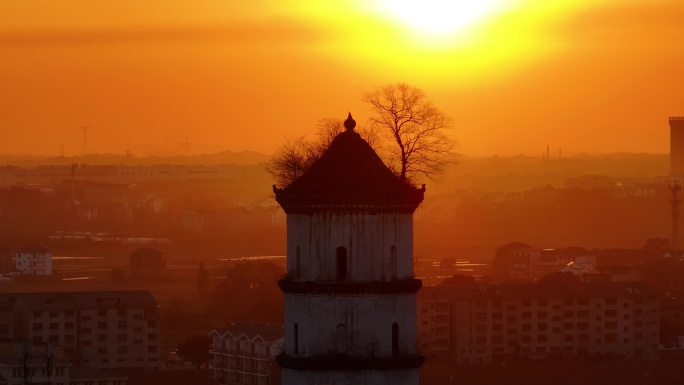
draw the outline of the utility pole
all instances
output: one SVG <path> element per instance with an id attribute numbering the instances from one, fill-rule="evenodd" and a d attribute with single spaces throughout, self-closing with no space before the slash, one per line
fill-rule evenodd
<path id="1" fill-rule="evenodd" d="M 70 204 L 74 206 L 75 198 L 75 176 L 77 164 L 73 163 L 71 165 L 71 176 L 70 180 L 71 190 L 71 200 Z"/>
<path id="2" fill-rule="evenodd" d="M 53 359 L 53 354 L 52 347 L 51 343 L 48 342 L 47 347 L 45 361 L 46 359 L 46 363 L 45 370 L 46 368 L 47 385 L 51 385 L 51 377 L 53 369 L 54 364 Z"/>
<path id="3" fill-rule="evenodd" d="M 679 192 L 681 191 L 681 186 L 678 182 L 674 182 L 670 185 L 671 197 L 671 202 L 672 230 L 672 236 L 671 241 L 672 249 L 676 251 L 679 249 L 678 240 L 679 213 L 679 207 L 681 200 L 679 196 Z"/>

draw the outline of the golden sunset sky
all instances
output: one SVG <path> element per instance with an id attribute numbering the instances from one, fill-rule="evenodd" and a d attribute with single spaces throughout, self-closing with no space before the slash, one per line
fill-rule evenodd
<path id="1" fill-rule="evenodd" d="M 684 0 L 483 0 L 477 1 L 329 0 L 301 1 L 267 0 L 1 0 L 0 9 L 0 153 L 21 154 L 79 154 L 83 149 L 80 126 L 90 126 L 88 151 L 147 155 L 180 152 L 187 137 L 191 153 L 236 150 L 273 151 L 285 138 L 311 132 L 319 118 L 344 117 L 349 109 L 362 125 L 369 113 L 360 99 L 364 90 L 401 80 L 423 89 L 436 105 L 453 117 L 459 152 L 468 155 L 540 154 L 548 143 L 554 152 L 561 146 L 565 155 L 581 152 L 667 152 L 667 117 L 684 113 Z"/>

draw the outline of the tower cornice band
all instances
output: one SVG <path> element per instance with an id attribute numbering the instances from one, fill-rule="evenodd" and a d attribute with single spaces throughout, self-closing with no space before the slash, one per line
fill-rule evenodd
<path id="1" fill-rule="evenodd" d="M 365 282 L 298 282 L 284 278 L 278 281 L 278 285 L 284 293 L 304 294 L 335 295 L 339 294 L 358 295 L 395 294 L 410 293 L 416 293 L 422 286 L 422 280 L 413 278 L 387 281 Z"/>

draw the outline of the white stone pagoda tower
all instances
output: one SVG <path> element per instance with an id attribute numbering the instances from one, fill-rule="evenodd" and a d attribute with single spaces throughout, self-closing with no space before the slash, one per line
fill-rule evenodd
<path id="1" fill-rule="evenodd" d="M 354 129 L 356 124 L 350 115 L 344 123 L 346 131 L 338 135 L 324 154 L 301 177 L 282 189 L 274 187 L 276 199 L 287 214 L 287 276 L 278 282 L 285 298 L 285 336 L 283 353 L 277 358 L 282 370 L 282 384 L 287 385 L 418 385 L 419 371 L 424 359 L 417 351 L 416 334 L 416 294 L 422 283 L 413 276 L 413 213 L 423 199 L 425 189 L 416 187 L 401 180 L 389 170 L 369 145 Z"/>

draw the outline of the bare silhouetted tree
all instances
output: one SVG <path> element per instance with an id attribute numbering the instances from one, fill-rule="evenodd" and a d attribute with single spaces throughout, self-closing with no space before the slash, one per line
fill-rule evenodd
<path id="1" fill-rule="evenodd" d="M 192 363 L 198 371 L 200 370 L 203 365 L 207 364 L 211 357 L 209 351 L 212 341 L 210 337 L 204 334 L 197 334 L 199 335 L 194 335 L 187 338 L 178 345 L 177 354 L 182 358 Z"/>
<path id="2" fill-rule="evenodd" d="M 271 158 L 267 167 L 268 171 L 279 185 L 286 186 L 303 174 L 306 169 L 319 157 L 317 146 L 312 145 L 304 136 L 292 139 L 287 139 Z"/>
<path id="3" fill-rule="evenodd" d="M 371 106 L 372 114 L 370 121 L 372 128 L 390 137 L 397 146 L 390 149 L 387 163 L 403 180 L 410 180 L 419 175 L 434 177 L 441 173 L 450 160 L 454 143 L 445 134 L 445 130 L 451 127 L 451 120 L 447 115 L 435 107 L 426 97 L 422 90 L 404 83 L 398 83 L 376 89 L 365 94 L 363 99 Z"/>
<path id="4" fill-rule="evenodd" d="M 327 149 L 337 135 L 345 130 L 343 123 L 343 120 L 335 118 L 323 118 L 317 124 L 315 134 L 315 144 L 319 147 L 318 151 L 320 155 Z"/>
<path id="5" fill-rule="evenodd" d="M 318 122 L 312 138 L 302 136 L 286 140 L 282 146 L 278 149 L 268 164 L 267 169 L 274 178 L 277 184 L 281 186 L 286 186 L 303 174 L 328 148 L 337 135 L 344 131 L 343 120 L 334 118 L 324 118 Z M 357 130 L 362 137 L 373 147 L 377 145 L 379 139 L 374 130 L 360 129 Z"/>

